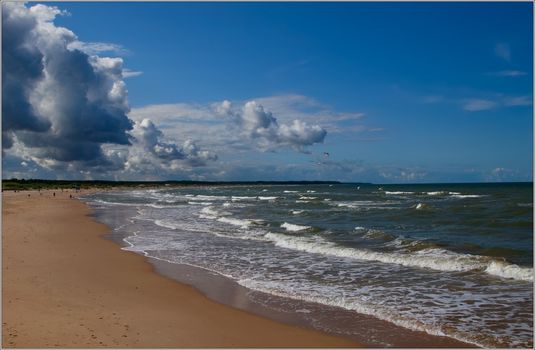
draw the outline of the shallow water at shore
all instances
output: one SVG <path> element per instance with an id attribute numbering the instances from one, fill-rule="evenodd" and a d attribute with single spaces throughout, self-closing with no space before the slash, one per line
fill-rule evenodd
<path id="1" fill-rule="evenodd" d="M 131 191 L 96 194 L 86 198 L 103 221 L 120 233 L 128 249 L 168 262 L 196 266 L 219 274 L 263 296 L 256 302 L 269 304 L 265 296 L 270 295 L 349 312 L 370 315 L 408 329 L 439 335 L 486 347 L 528 347 L 532 345 L 533 330 L 532 209 L 532 185 L 460 185 L 366 186 L 334 185 L 310 186 L 256 186 L 191 188 Z M 341 316 L 324 323 L 314 319 L 314 312 L 291 302 L 284 310 L 304 315 L 324 328 L 334 327 L 340 333 L 353 334 L 356 328 Z M 368 338 L 370 346 L 397 346 L 394 340 L 386 341 Z M 276 308 L 277 301 L 267 308 Z"/>

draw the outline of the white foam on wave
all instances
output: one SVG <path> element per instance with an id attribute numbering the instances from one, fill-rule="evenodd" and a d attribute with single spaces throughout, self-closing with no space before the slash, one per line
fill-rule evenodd
<path id="1" fill-rule="evenodd" d="M 272 240 L 276 246 L 284 248 L 318 254 L 335 256 L 345 258 L 373 261 L 410 267 L 423 268 L 441 271 L 460 272 L 475 270 L 480 270 L 492 275 L 520 280 L 533 281 L 532 270 L 527 268 L 527 272 L 521 272 L 516 268 L 526 270 L 515 265 L 505 263 L 504 267 L 499 268 L 491 263 L 496 262 L 490 257 L 456 253 L 444 249 L 434 248 L 425 249 L 411 253 L 404 253 L 382 252 L 339 246 L 318 236 L 310 237 L 301 237 L 289 236 L 270 232 L 265 235 L 265 238 Z M 531 275 L 527 273 L 531 270 Z"/>
<path id="2" fill-rule="evenodd" d="M 352 209 L 359 210 L 369 210 L 386 209 L 384 210 L 403 209 L 399 206 L 393 206 L 393 204 L 397 204 L 400 202 L 385 201 L 387 202 L 368 201 L 365 200 L 361 201 L 340 201 L 330 202 L 329 204 L 334 206 Z"/>
<path id="3" fill-rule="evenodd" d="M 162 209 L 167 208 L 170 206 L 166 206 L 155 204 L 148 204 L 147 206 L 158 209 Z"/>
<path id="4" fill-rule="evenodd" d="M 436 191 L 422 192 L 402 191 L 384 191 L 385 194 L 390 195 L 427 195 L 431 196 L 452 195 L 461 195 L 461 193 L 459 192 L 443 191 Z"/>
<path id="5" fill-rule="evenodd" d="M 429 192 L 425 192 L 429 195 L 431 196 L 446 195 L 450 193 L 447 191 L 433 191 Z"/>
<path id="6" fill-rule="evenodd" d="M 177 229 L 179 228 L 176 224 L 168 222 L 169 221 L 159 220 L 154 220 L 154 223 L 159 226 L 162 227 L 172 229 Z"/>
<path id="7" fill-rule="evenodd" d="M 220 196 L 202 195 L 197 195 L 192 199 L 195 200 L 209 201 L 212 200 L 223 200 L 228 198 L 225 196 Z"/>
<path id="8" fill-rule="evenodd" d="M 414 208 L 417 210 L 419 210 L 432 209 L 432 206 L 426 203 L 419 203 L 414 206 Z"/>
<path id="9" fill-rule="evenodd" d="M 195 202 L 189 201 L 188 204 L 193 205 L 201 205 L 208 206 L 214 204 L 211 202 Z"/>
<path id="10" fill-rule="evenodd" d="M 296 191 L 284 190 L 283 193 L 298 193 L 298 191 Z"/>
<path id="11" fill-rule="evenodd" d="M 119 206 L 139 206 L 144 204 L 138 203 L 128 203 L 116 202 L 99 199 L 94 199 L 90 201 L 93 203 L 97 203 L 106 205 Z"/>
<path id="12" fill-rule="evenodd" d="M 254 224 L 264 224 L 266 220 L 258 219 L 242 219 L 231 217 L 232 214 L 229 212 L 216 210 L 212 207 L 204 207 L 200 212 L 199 217 L 202 218 L 214 220 L 242 228 L 248 228 Z M 227 236 L 234 238 L 239 238 L 241 237 Z M 245 238 L 249 237 L 242 237 Z"/>
<path id="13" fill-rule="evenodd" d="M 310 203 L 310 201 L 308 200 L 297 200 L 294 202 L 299 203 Z"/>
<path id="14" fill-rule="evenodd" d="M 443 191 L 437 191 L 423 192 L 426 194 L 432 196 L 449 195 L 459 195 L 462 193 L 458 192 L 447 191 L 441 190 Z"/>
<path id="15" fill-rule="evenodd" d="M 378 203 L 374 201 L 348 201 L 344 202 L 335 202 L 334 204 L 339 207 L 357 208 L 360 207 L 373 205 L 377 205 Z"/>
<path id="16" fill-rule="evenodd" d="M 318 198 L 319 197 L 312 197 L 304 196 L 300 196 L 300 198 L 298 199 L 303 200 L 314 200 Z"/>
<path id="17" fill-rule="evenodd" d="M 204 218 L 213 219 L 217 218 L 220 214 L 219 212 L 212 207 L 208 206 L 209 207 L 204 207 L 200 212 L 199 217 Z"/>
<path id="18" fill-rule="evenodd" d="M 160 200 L 160 202 L 164 202 L 167 203 L 172 204 L 177 202 L 177 198 L 175 197 L 171 198 L 173 199 L 164 199 Z"/>
<path id="19" fill-rule="evenodd" d="M 296 232 L 306 230 L 311 228 L 310 226 L 298 225 L 285 222 L 279 227 L 284 228 L 288 231 L 292 232 Z"/>
<path id="20" fill-rule="evenodd" d="M 241 219 L 225 217 L 220 217 L 216 219 L 218 220 L 217 221 L 244 228 L 248 227 L 253 224 L 253 220 Z"/>
<path id="21" fill-rule="evenodd" d="M 394 238 L 392 235 L 380 230 L 374 229 L 366 229 L 366 234 L 362 237 L 369 239 L 373 239 L 373 240 L 377 239 L 386 240 L 390 240 Z"/>
<path id="22" fill-rule="evenodd" d="M 450 196 L 454 198 L 477 198 L 485 196 L 486 195 L 481 195 L 467 194 L 461 195 L 463 194 L 454 194 Z"/>
<path id="23" fill-rule="evenodd" d="M 497 276 L 519 280 L 528 281 L 533 281 L 533 268 L 521 267 L 517 265 L 499 261 L 492 261 L 485 270 L 486 273 Z"/>
<path id="24" fill-rule="evenodd" d="M 280 197 L 274 196 L 259 196 L 258 199 L 261 200 L 267 200 L 269 201 L 278 199 Z"/>
<path id="25" fill-rule="evenodd" d="M 252 200 L 256 200 L 257 198 L 258 197 L 246 196 L 232 196 L 231 199 L 233 201 L 238 201 L 247 200 L 245 201 Z"/>
<path id="26" fill-rule="evenodd" d="M 293 210 L 290 212 L 294 215 L 298 215 L 304 212 L 303 210 Z"/>
<path id="27" fill-rule="evenodd" d="M 308 190 L 305 192 L 310 193 L 316 193 L 316 191 L 314 190 Z"/>
<path id="28" fill-rule="evenodd" d="M 517 206 L 520 207 L 533 207 L 533 203 L 517 203 Z"/>
<path id="29" fill-rule="evenodd" d="M 422 323 L 424 322 L 415 318 L 400 315 L 396 314 L 395 310 L 390 310 L 380 305 L 374 304 L 354 298 L 348 298 L 336 296 L 330 297 L 331 293 L 325 293 L 321 296 L 300 293 L 294 288 L 289 288 L 283 284 L 285 282 L 263 281 L 258 281 L 250 279 L 242 279 L 237 281 L 241 285 L 249 289 L 286 298 L 310 302 L 337 307 L 376 317 L 402 327 L 416 331 L 420 331 L 437 336 L 446 336 L 485 348 L 494 348 L 493 344 L 483 340 L 479 340 L 469 334 L 463 334 L 459 332 L 448 330 L 443 330 L 439 325 Z"/>

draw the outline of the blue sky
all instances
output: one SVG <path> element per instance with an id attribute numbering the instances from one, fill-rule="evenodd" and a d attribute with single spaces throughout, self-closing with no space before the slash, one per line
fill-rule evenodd
<path id="1" fill-rule="evenodd" d="M 531 181 L 533 152 L 532 87 L 533 72 L 532 3 L 128 3 L 49 3 L 66 12 L 49 21 L 56 27 L 68 27 L 82 44 L 75 47 L 89 55 L 121 57 L 128 109 L 124 111 L 125 117 L 136 123 L 129 135 L 144 139 L 153 126 L 140 125 L 145 117 L 151 120 L 160 138 L 148 147 L 154 159 L 149 166 L 122 151 L 126 167 L 94 168 L 95 159 L 59 158 L 51 162 L 42 159 L 58 152 L 33 152 L 36 146 L 24 142 L 23 136 L 14 132 L 15 143 L 4 158 L 4 176 L 101 177 L 124 179 L 289 180 L 322 180 L 369 181 L 378 183 L 492 181 Z M 224 100 L 233 106 L 222 114 L 216 112 Z M 98 144 L 108 157 L 110 140 Z M 197 148 L 189 154 L 187 140 L 191 140 Z M 305 124 L 292 124 L 296 119 Z"/>

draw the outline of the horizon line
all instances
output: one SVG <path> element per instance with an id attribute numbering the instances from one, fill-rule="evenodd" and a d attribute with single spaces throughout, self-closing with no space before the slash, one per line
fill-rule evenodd
<path id="1" fill-rule="evenodd" d="M 529 181 L 501 181 L 467 182 L 416 182 L 394 183 L 380 183 L 360 181 L 348 181 L 350 182 L 335 180 L 108 180 L 100 179 L 86 180 L 78 179 L 74 180 L 64 179 L 23 179 L 14 178 L 6 179 L 2 178 L 2 184 L 5 182 L 55 182 L 60 183 L 68 182 L 91 183 L 115 183 L 138 184 L 170 184 L 174 183 L 193 184 L 340 184 L 378 185 L 443 185 L 476 184 L 533 184 L 533 180 Z"/>

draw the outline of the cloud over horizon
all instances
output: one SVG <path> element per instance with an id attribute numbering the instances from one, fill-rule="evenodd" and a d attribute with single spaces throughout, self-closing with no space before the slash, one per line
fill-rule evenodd
<path id="1" fill-rule="evenodd" d="M 243 136 L 258 140 L 261 149 L 268 149 L 282 145 L 291 147 L 300 152 L 306 152 L 305 147 L 318 143 L 322 143 L 327 135 L 327 131 L 318 125 L 309 125 L 305 122 L 294 118 L 291 124 L 279 124 L 277 120 L 270 111 L 265 110 L 263 106 L 259 104 L 254 100 L 246 102 L 240 109 L 234 109 L 230 101 L 226 100 L 215 106 L 216 112 L 220 115 L 231 119 L 238 127 Z"/>
<path id="2" fill-rule="evenodd" d="M 207 150 L 200 149 L 194 141 L 187 139 L 181 147 L 175 143 L 163 141 L 163 134 L 150 119 L 144 119 L 140 122 L 135 122 L 132 134 L 137 139 L 130 151 L 130 156 L 127 161 L 125 171 L 149 173 L 156 168 L 160 168 L 166 171 L 171 171 L 183 168 L 186 165 L 193 167 L 206 165 L 208 161 L 214 161 L 218 158 L 216 154 Z"/>
<path id="3" fill-rule="evenodd" d="M 216 160 L 217 156 L 200 148 L 190 140 L 186 140 L 182 146 L 162 141 L 163 133 L 148 119 L 139 124 L 127 117 L 130 110 L 124 77 L 139 75 L 124 68 L 122 58 L 100 57 L 97 53 L 106 51 L 123 49 L 117 45 L 97 43 L 82 43 L 72 31 L 54 24 L 55 17 L 64 14 L 56 7 L 39 4 L 29 7 L 21 3 L 3 3 L 3 10 L 3 117 L 3 152 L 22 159 L 25 163 L 53 170 L 85 173 L 92 172 L 122 171 L 127 167 L 137 163 L 138 149 L 144 149 L 155 158 L 151 165 L 156 172 L 160 168 L 177 168 L 176 162 L 181 161 L 186 167 L 204 166 L 207 161 Z M 112 145 L 119 147 L 120 151 L 115 151 Z"/>
<path id="4" fill-rule="evenodd" d="M 3 80 L 3 153 L 32 171 L 51 171 L 64 175 L 69 172 L 90 176 L 124 176 L 132 178 L 156 174 L 166 179 L 218 160 L 217 152 L 199 147 L 198 141 L 191 138 L 190 129 L 185 128 L 185 133 L 167 135 L 169 123 L 176 124 L 173 118 L 160 129 L 157 125 L 159 116 L 150 114 L 132 120 L 125 80 L 143 73 L 125 68 L 122 58 L 98 56 L 103 53 L 125 54 L 128 50 L 116 44 L 81 41 L 74 32 L 54 24 L 55 17 L 67 14 L 56 7 L 39 4 L 28 7 L 21 3 L 5 3 L 3 10 L 4 71 Z M 219 151 L 225 146 L 260 151 L 273 151 L 286 147 L 305 154 L 307 147 L 324 141 L 327 131 L 320 126 L 295 118 L 286 123 L 280 123 L 272 113 L 254 100 L 247 101 L 236 107 L 227 100 L 195 110 L 189 104 L 183 104 L 191 125 L 199 127 L 193 135 L 203 134 L 202 122 L 218 126 L 214 133 L 219 135 Z M 180 144 L 168 138 L 185 140 Z"/>
<path id="5" fill-rule="evenodd" d="M 7 2 L 3 5 L 3 176 L 133 180 L 184 179 L 217 181 L 246 179 L 374 181 L 379 182 L 413 182 L 531 178 L 532 160 L 532 55 L 521 27 L 509 28 L 514 35 L 500 35 L 502 28 L 490 33 L 476 33 L 482 45 L 458 52 L 447 45 L 433 45 L 432 37 L 406 35 L 416 51 L 403 49 L 383 35 L 393 29 L 385 16 L 376 19 L 383 24 L 380 31 L 366 34 L 367 40 L 351 45 L 334 45 L 328 38 L 343 38 L 345 34 L 362 32 L 358 11 L 341 17 L 337 11 L 324 18 L 335 24 L 347 22 L 349 27 L 329 26 L 325 36 L 307 36 L 324 13 L 304 13 L 304 21 L 297 26 L 292 16 L 280 17 L 286 31 L 265 31 L 265 14 L 251 6 L 248 14 L 231 12 L 232 23 L 249 25 L 250 31 L 237 31 L 207 14 L 213 9 L 209 3 L 190 15 L 198 25 L 183 37 L 183 21 L 173 20 L 188 12 L 181 3 L 170 6 L 138 5 L 154 12 L 141 27 L 137 18 L 123 15 L 129 4 L 106 7 L 95 6 L 90 12 L 82 5 Z M 381 57 L 389 58 L 391 48 L 401 58 L 386 67 Z M 288 38 L 308 37 L 310 41 L 285 41 L 283 35 L 291 34 Z M 434 65 L 427 65 L 429 54 L 437 60 Z M 413 13 L 415 24 L 425 18 Z M 387 40 L 377 51 L 377 40 Z M 286 5 L 274 5 L 284 14 Z M 344 8 L 344 4 L 332 4 L 332 8 Z M 493 19 L 481 17 L 481 25 Z M 214 55 L 214 42 L 221 44 Z M 451 70 L 439 68 L 451 63 Z M 259 31 L 267 36 L 258 40 Z M 450 29 L 466 31 L 463 26 Z M 477 171 L 464 171 L 467 166 Z"/>
<path id="6" fill-rule="evenodd" d="M 83 166 L 111 165 L 100 148 L 101 144 L 110 143 L 126 145 L 131 144 L 128 132 L 133 126 L 127 115 L 129 109 L 126 96 L 126 87 L 121 78 L 122 62 L 120 58 L 89 56 L 81 51 L 68 49 L 68 44 L 77 40 L 74 33 L 65 28 L 55 26 L 52 21 L 62 13 L 58 8 L 38 4 L 28 8 L 19 3 L 5 3 L 3 14 L 4 69 L 3 82 L 3 112 L 3 126 L 4 150 L 9 149 L 15 141 L 19 147 L 24 147 L 26 155 L 42 166 L 59 167 L 62 162 L 75 162 Z"/>

